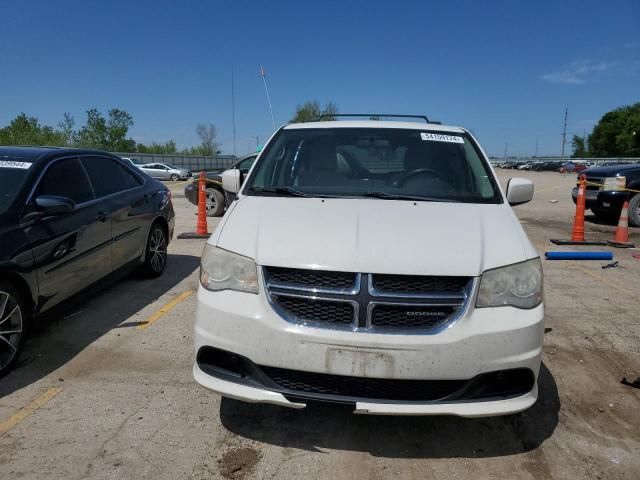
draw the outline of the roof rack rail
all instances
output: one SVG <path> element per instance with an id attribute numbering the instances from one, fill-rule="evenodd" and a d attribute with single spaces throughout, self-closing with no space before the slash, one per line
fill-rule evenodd
<path id="1" fill-rule="evenodd" d="M 385 117 L 408 118 L 412 118 L 424 120 L 427 123 L 439 124 L 441 122 L 435 122 L 431 121 L 424 115 L 418 115 L 396 114 L 388 114 L 371 113 L 367 114 L 323 114 L 317 119 L 320 120 L 327 118 L 342 117 L 368 117 L 372 119 L 379 119 Z"/>

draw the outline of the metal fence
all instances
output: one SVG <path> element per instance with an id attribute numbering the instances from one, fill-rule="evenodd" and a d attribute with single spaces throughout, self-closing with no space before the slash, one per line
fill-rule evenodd
<path id="1" fill-rule="evenodd" d="M 233 155 L 221 155 L 209 157 L 207 156 L 195 156 L 175 154 L 158 154 L 136 153 L 114 152 L 117 156 L 130 158 L 135 164 L 158 163 L 169 164 L 188 169 L 192 171 L 223 169 L 227 168 L 237 161 L 237 157 Z"/>
<path id="2" fill-rule="evenodd" d="M 490 160 L 492 164 L 496 164 L 508 162 L 521 163 L 558 162 L 558 164 L 570 161 L 574 163 L 589 163 L 597 165 L 604 163 L 640 163 L 640 157 L 605 157 L 591 158 L 586 157 L 582 158 L 564 157 L 491 157 Z"/>

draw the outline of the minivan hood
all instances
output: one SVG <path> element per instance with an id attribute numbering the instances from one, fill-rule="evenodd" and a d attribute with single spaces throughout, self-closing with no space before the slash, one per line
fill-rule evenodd
<path id="1" fill-rule="evenodd" d="M 235 203 L 210 239 L 209 243 L 254 259 L 259 265 L 369 273 L 387 273 L 425 275 L 478 276 L 485 270 L 523 261 L 537 256 L 509 205 L 424 202 L 372 199 L 333 199 L 248 196 Z"/>

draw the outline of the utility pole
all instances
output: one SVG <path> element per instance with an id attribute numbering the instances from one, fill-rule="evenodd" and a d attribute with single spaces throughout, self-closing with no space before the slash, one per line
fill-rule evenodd
<path id="1" fill-rule="evenodd" d="M 505 142 L 504 157 L 505 158 L 507 158 L 508 144 L 508 142 Z"/>
<path id="2" fill-rule="evenodd" d="M 236 132 L 235 109 L 235 105 L 234 82 L 234 69 L 232 64 L 231 73 L 231 89 L 232 109 L 232 113 L 233 135 L 233 141 L 234 155 L 236 155 Z"/>
<path id="3" fill-rule="evenodd" d="M 536 136 L 535 149 L 535 155 L 537 158 L 538 154 L 538 136 Z"/>
<path id="4" fill-rule="evenodd" d="M 568 108 L 565 108 L 564 125 L 562 137 L 562 146 L 561 157 L 564 157 L 565 148 L 566 140 L 566 132 L 567 122 Z"/>

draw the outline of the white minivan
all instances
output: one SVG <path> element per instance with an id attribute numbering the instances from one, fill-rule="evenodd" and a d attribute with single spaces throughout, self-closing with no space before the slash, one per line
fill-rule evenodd
<path id="1" fill-rule="evenodd" d="M 241 186 L 237 169 L 223 173 L 224 188 L 238 194 L 208 242 L 202 256 L 195 333 L 194 377 L 200 384 L 220 394 L 240 400 L 303 408 L 310 400 L 350 404 L 355 413 L 411 415 L 448 414 L 469 417 L 508 414 L 525 410 L 536 402 L 544 329 L 543 285 L 540 259 L 510 206 L 531 201 L 534 184 L 525 179 L 511 179 L 503 192 L 485 154 L 468 130 L 435 123 L 372 121 L 328 121 L 286 125 L 273 134 Z"/>

